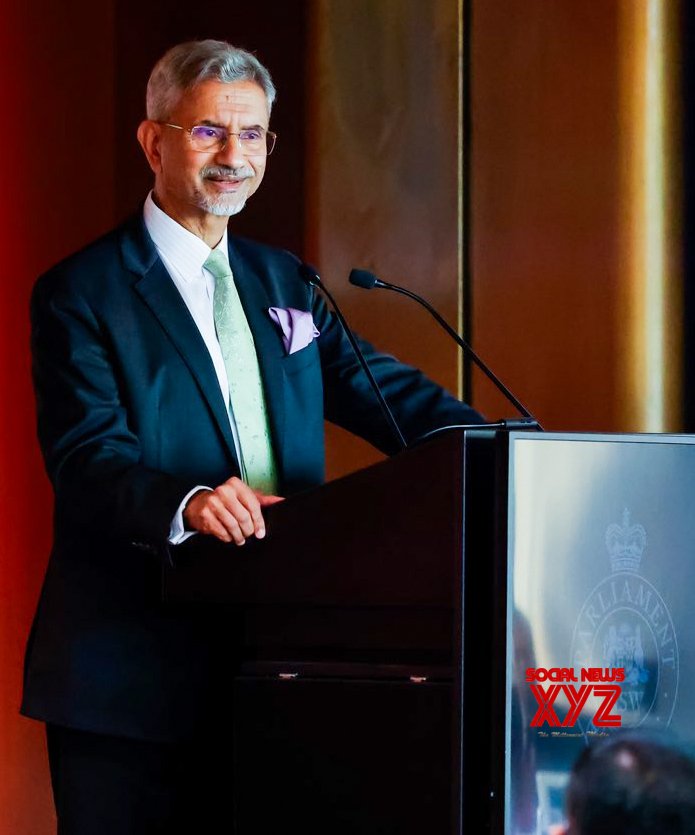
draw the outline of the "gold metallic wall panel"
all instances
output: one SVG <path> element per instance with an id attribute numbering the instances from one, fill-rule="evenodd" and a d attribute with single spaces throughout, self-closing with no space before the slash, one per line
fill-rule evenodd
<path id="1" fill-rule="evenodd" d="M 619 429 L 615 394 L 619 373 L 615 363 L 621 262 L 620 174 L 618 7 L 615 2 L 586 3 L 549 0 L 505 0 L 504 4 L 475 0 L 472 12 L 472 221 L 473 327 L 475 345 L 545 426 L 558 429 Z M 491 393 L 488 384 L 475 376 L 475 400 L 490 416 L 512 410 Z"/>
<path id="2" fill-rule="evenodd" d="M 619 361 L 623 370 L 620 393 L 621 425 L 646 431 L 677 431 L 682 428 L 682 322 L 681 159 L 679 143 L 681 113 L 679 107 L 679 3 L 674 0 L 622 0 L 621 11 L 622 88 L 625 92 L 621 102 L 623 198 L 623 213 L 626 224 L 624 243 L 623 322 Z"/>
<path id="3" fill-rule="evenodd" d="M 316 0 L 313 5 L 312 35 L 308 41 L 316 46 L 310 73 L 310 125 L 307 147 L 308 188 L 307 253 L 334 289 L 355 329 L 385 350 L 419 366 L 454 392 L 458 388 L 457 350 L 418 307 L 390 293 L 358 290 L 346 284 L 351 267 L 368 267 L 386 280 L 402 283 L 427 296 L 453 324 L 457 323 L 459 304 L 458 203 L 458 110 L 459 12 L 457 0 Z M 374 461 L 375 453 L 341 433 L 330 431 L 328 453 L 329 475 L 336 475 Z"/>
<path id="4" fill-rule="evenodd" d="M 670 56 L 678 33 L 663 13 L 678 8 L 668 0 L 607 0 L 599 3 L 564 0 L 505 0 L 505 4 L 472 0 L 472 225 L 473 323 L 476 346 L 548 428 L 558 429 L 659 430 L 678 426 L 680 343 L 679 257 L 672 143 L 678 117 L 665 105 L 672 100 L 674 62 Z M 492 415 L 510 411 L 479 378 L 475 379 L 475 403 Z"/>

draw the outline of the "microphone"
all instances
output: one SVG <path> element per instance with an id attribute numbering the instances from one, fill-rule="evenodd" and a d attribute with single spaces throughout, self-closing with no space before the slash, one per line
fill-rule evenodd
<path id="1" fill-rule="evenodd" d="M 315 267 L 300 261 L 298 268 L 299 274 L 309 285 L 318 289 L 325 295 L 331 304 L 360 364 L 366 375 L 379 404 L 382 413 L 397 443 L 401 450 L 406 450 L 408 445 L 374 377 L 365 357 L 336 302 L 332 295 L 321 279 Z"/>
<path id="2" fill-rule="evenodd" d="M 379 288 L 386 289 L 402 294 L 414 300 L 424 307 L 435 319 L 439 324 L 456 342 L 464 352 L 493 383 L 509 402 L 522 414 L 525 419 L 519 422 L 523 428 L 535 428 L 542 430 L 541 425 L 519 400 L 510 391 L 476 353 L 472 347 L 462 338 L 424 298 L 405 288 L 382 281 L 369 271 L 360 269 L 352 269 L 348 280 L 355 286 L 365 289 Z M 509 428 L 522 428 L 511 421 L 502 421 L 505 425 L 509 422 Z"/>

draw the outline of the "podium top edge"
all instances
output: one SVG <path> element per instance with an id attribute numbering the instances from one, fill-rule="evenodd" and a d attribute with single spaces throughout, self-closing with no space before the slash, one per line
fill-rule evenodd
<path id="1" fill-rule="evenodd" d="M 613 433 L 587 432 L 548 432 L 532 433 L 524 431 L 509 431 L 509 442 L 517 442 L 521 441 L 530 442 L 566 441 L 581 442 L 645 443 L 695 444 L 695 434 L 681 433 Z"/>

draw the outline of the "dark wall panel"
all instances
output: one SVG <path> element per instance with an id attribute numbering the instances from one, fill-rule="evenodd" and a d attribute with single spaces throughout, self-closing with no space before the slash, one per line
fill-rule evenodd
<path id="1" fill-rule="evenodd" d="M 299 0 L 269 3 L 244 4 L 242 13 L 234 3 L 206 0 L 181 5 L 161 0 L 144 3 L 133 0 L 121 0 L 117 3 L 115 27 L 116 47 L 116 213 L 122 219 L 138 208 L 151 186 L 151 175 L 135 136 L 138 124 L 145 117 L 145 91 L 148 76 L 156 60 L 170 47 L 182 41 L 209 37 L 227 40 L 254 53 L 270 70 L 279 92 L 270 125 L 279 135 L 277 147 L 269 161 L 264 183 L 243 212 L 231 220 L 230 229 L 233 233 L 251 237 L 301 253 L 304 239 L 304 70 L 306 47 L 306 3 Z"/>

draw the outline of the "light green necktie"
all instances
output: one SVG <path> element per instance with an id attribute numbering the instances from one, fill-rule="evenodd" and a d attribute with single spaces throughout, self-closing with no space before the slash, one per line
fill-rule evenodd
<path id="1" fill-rule="evenodd" d="M 213 310 L 216 330 L 228 378 L 231 405 L 240 443 L 242 478 L 252 487 L 268 494 L 275 494 L 277 487 L 277 480 L 262 382 L 255 346 L 227 258 L 221 250 L 212 250 L 203 266 L 215 277 L 215 286 Z"/>

